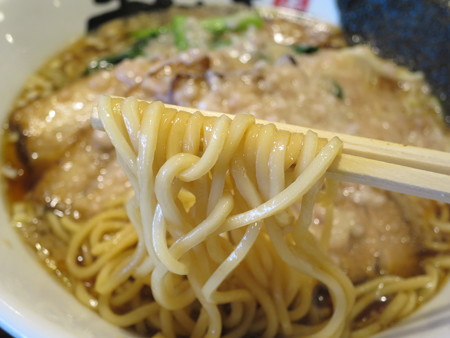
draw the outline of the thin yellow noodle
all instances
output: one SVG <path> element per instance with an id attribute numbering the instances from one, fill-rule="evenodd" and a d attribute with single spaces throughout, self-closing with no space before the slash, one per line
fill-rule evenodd
<path id="1" fill-rule="evenodd" d="M 199 316 L 193 331 L 192 330 L 191 337 L 193 338 L 197 338 L 204 337 L 207 329 L 208 323 L 208 316 L 205 310 L 202 307 L 201 311 L 200 316 Z"/>
<path id="2" fill-rule="evenodd" d="M 450 233 L 450 222 L 446 221 L 438 220 L 431 220 L 430 223 L 433 226 L 437 227 L 440 230 L 438 231 Z M 446 245 L 450 246 L 449 244 Z"/>
<path id="3" fill-rule="evenodd" d="M 61 240 L 66 243 L 70 241 L 70 235 L 62 225 L 58 217 L 54 214 L 50 212 L 49 211 L 46 215 L 47 220 L 50 227 L 56 236 Z"/>
<path id="4" fill-rule="evenodd" d="M 244 284 L 252 293 L 261 307 L 261 310 L 264 314 L 263 326 L 261 335 L 264 337 L 272 337 L 276 335 L 278 324 L 278 320 L 275 305 L 269 293 L 269 291 L 259 286 L 255 279 L 248 273 L 241 269 L 239 274 L 236 276 L 239 278 L 240 282 Z M 256 329 L 257 324 L 255 322 L 250 329 L 250 333 L 252 329 Z"/>
<path id="5" fill-rule="evenodd" d="M 144 146 L 138 148 L 137 157 L 138 166 L 141 170 L 134 174 L 137 178 L 139 186 L 143 188 L 142 191 L 135 186 L 134 188 L 135 192 L 141 192 L 134 197 L 138 199 L 135 204 L 140 213 L 140 223 L 145 222 L 150 222 L 153 218 L 153 209 L 145 207 L 145 203 L 155 203 L 153 194 L 152 192 L 154 188 L 153 161 L 156 151 L 157 142 L 155 136 L 160 131 L 159 124 L 161 118 L 160 109 L 160 105 L 156 105 L 147 107 L 144 112 L 142 118 L 142 122 L 140 130 L 140 137 L 139 144 Z M 151 258 L 155 256 L 152 244 L 152 235 L 151 228 L 147 226 L 143 226 L 135 223 L 135 226 L 141 229 L 143 239 L 142 240 Z M 129 178 L 133 173 L 127 173 Z"/>
<path id="6" fill-rule="evenodd" d="M 258 139 L 258 145 L 256 155 L 256 163 L 264 164 L 269 163 L 270 159 L 271 151 L 274 147 L 274 140 L 276 129 L 272 124 L 261 127 Z M 256 175 L 257 185 L 259 188 L 263 199 L 267 200 L 272 197 L 270 193 L 271 183 L 273 183 L 269 180 L 271 167 L 270 165 L 260 165 L 256 167 Z"/>
<path id="7" fill-rule="evenodd" d="M 394 298 L 387 306 L 381 314 L 377 321 L 361 329 L 353 331 L 351 335 L 353 337 L 367 337 L 379 331 L 390 321 L 396 318 L 399 313 L 401 313 L 402 309 L 408 301 L 408 296 L 404 293 L 398 293 Z"/>
<path id="8" fill-rule="evenodd" d="M 151 337 L 153 338 L 166 338 L 159 332 L 157 333 L 156 334 Z"/>
<path id="9" fill-rule="evenodd" d="M 338 192 L 339 181 L 332 179 L 328 179 L 327 182 L 328 186 L 324 198 L 323 205 L 325 205 L 326 211 L 325 217 L 325 221 L 323 229 L 320 240 L 322 247 L 326 250 L 328 250 L 331 237 L 331 234 L 334 216 L 334 211 L 333 202 Z"/>
<path id="10" fill-rule="evenodd" d="M 190 154 L 178 154 L 173 156 L 162 166 L 157 175 L 155 181 L 155 191 L 156 197 L 164 215 L 168 222 L 172 224 L 175 229 L 180 232 L 182 231 L 188 216 L 182 209 L 178 207 L 177 199 L 174 195 L 172 184 L 178 174 L 186 169 L 191 167 L 200 160 L 197 156 Z"/>
<path id="11" fill-rule="evenodd" d="M 436 266 L 441 268 L 445 268 L 449 269 L 450 267 L 450 256 L 448 255 L 443 255 L 445 256 L 435 257 L 428 259 L 428 262 Z"/>
<path id="12" fill-rule="evenodd" d="M 152 243 L 155 249 L 155 252 L 160 262 L 171 272 L 181 275 L 186 275 L 188 271 L 188 267 L 182 262 L 172 255 L 169 249 L 166 238 L 167 238 L 166 230 L 167 226 L 164 216 L 159 203 L 156 207 L 154 216 L 153 221 L 153 230 Z"/>
<path id="13" fill-rule="evenodd" d="M 75 295 L 79 301 L 87 307 L 96 309 L 98 304 L 98 302 L 87 290 L 83 282 L 77 282 L 74 289 Z"/>
<path id="14" fill-rule="evenodd" d="M 191 114 L 185 113 L 178 113 L 172 122 L 172 126 L 168 137 L 168 141 L 166 153 L 166 158 L 169 158 L 181 152 L 183 148 L 183 141 L 184 143 L 183 137 L 186 124 Z"/>
<path id="15" fill-rule="evenodd" d="M 284 335 L 291 335 L 293 330 L 292 328 L 292 324 L 289 317 L 288 308 L 283 297 L 282 273 L 280 270 L 280 266 L 276 266 L 275 270 L 271 280 L 272 288 L 271 292 L 274 299 L 275 306 L 278 314 L 280 323 L 281 331 Z"/>
<path id="16" fill-rule="evenodd" d="M 270 241 L 266 233 L 264 232 L 261 237 L 261 240 L 257 241 L 255 246 L 255 250 L 257 254 L 257 258 L 260 262 L 263 268 L 266 272 L 266 274 L 270 274 L 272 271 L 274 264 L 274 258 L 273 247 L 271 246 L 266 245 L 266 243 Z"/>
<path id="17" fill-rule="evenodd" d="M 307 276 L 303 276 L 300 286 L 299 295 L 297 296 L 298 300 L 296 306 L 292 308 L 292 309 L 289 313 L 290 317 L 292 321 L 296 321 L 305 316 L 309 310 L 311 306 L 313 299 L 313 291 L 315 284 L 312 278 Z"/>
<path id="18" fill-rule="evenodd" d="M 408 291 L 410 292 L 406 292 L 407 297 L 408 297 L 407 301 L 404 305 L 400 312 L 398 313 L 398 317 L 401 318 L 405 317 L 411 313 L 417 307 L 418 297 L 417 293 L 413 291 Z"/>
<path id="19" fill-rule="evenodd" d="M 168 270 L 163 266 L 158 264 L 151 275 L 151 285 L 152 293 L 157 302 L 163 306 L 168 309 L 175 310 L 181 309 L 190 304 L 195 300 L 195 295 L 192 289 L 188 288 L 181 292 L 179 287 L 175 293 L 173 289 L 167 288 L 168 283 L 167 278 L 171 278 L 171 274 L 168 274 Z"/>
<path id="20" fill-rule="evenodd" d="M 247 290 L 243 290 L 238 294 L 234 290 L 234 296 L 229 293 L 231 292 L 221 292 L 217 291 L 217 288 L 240 263 L 245 257 L 253 245 L 259 234 L 262 225 L 257 223 L 249 227 L 239 243 L 233 251 L 214 272 L 203 286 L 202 292 L 207 301 L 218 303 L 229 303 L 230 301 L 247 300 L 249 293 Z"/>
<path id="21" fill-rule="evenodd" d="M 141 290 L 143 285 L 143 281 L 141 279 L 137 279 L 133 281 L 129 281 L 125 288 L 121 289 L 119 293 L 111 295 L 110 302 L 111 306 L 117 307 L 123 305 L 131 299 L 139 295 L 139 293 Z"/>
<path id="22" fill-rule="evenodd" d="M 287 243 L 283 240 L 282 232 L 274 226 L 268 226 L 268 231 L 275 246 L 283 259 L 286 263 L 302 272 L 315 277 L 328 287 L 334 302 L 334 311 L 332 316 L 326 325 L 318 332 L 314 336 L 320 337 L 325 336 L 337 336 L 341 334 L 346 324 L 348 314 L 353 304 L 348 302 L 345 295 L 345 291 L 339 283 L 331 276 L 322 271 L 320 271 L 310 265 L 310 263 L 301 259 L 293 253 L 292 249 L 289 248 Z"/>
<path id="23" fill-rule="evenodd" d="M 170 311 L 166 310 L 167 309 L 162 308 L 159 313 L 160 317 L 161 327 L 162 334 L 167 338 L 175 338 L 175 334 L 174 330 L 173 319 Z"/>
<path id="24" fill-rule="evenodd" d="M 254 117 L 247 115 L 237 115 L 235 119 L 231 122 L 229 135 L 226 141 L 226 147 L 223 148 L 220 156 L 212 172 L 213 176 L 212 181 L 211 190 L 209 194 L 208 204 L 208 208 L 207 212 L 209 213 L 218 201 L 224 188 L 226 173 L 229 167 L 231 158 L 236 151 L 246 131 L 251 124 L 254 123 Z"/>
<path id="25" fill-rule="evenodd" d="M 429 299 L 434 295 L 435 295 L 442 281 L 442 272 L 436 266 L 429 264 L 425 264 L 425 273 L 430 277 L 430 281 L 422 288 L 417 291 L 416 290 L 417 296 L 421 303 L 425 302 Z"/>
<path id="26" fill-rule="evenodd" d="M 275 138 L 272 149 L 269 156 L 269 174 L 267 178 L 269 185 L 269 196 L 273 197 L 281 192 L 286 184 L 284 161 L 285 157 L 287 144 L 289 139 L 289 133 L 284 131 L 280 131 Z M 291 224 L 293 220 L 287 209 L 275 216 L 280 225 L 285 226 Z"/>
<path id="27" fill-rule="evenodd" d="M 324 322 L 320 324 L 310 325 L 294 324 L 293 327 L 293 336 L 302 337 L 308 337 L 316 335 L 324 326 Z"/>
<path id="28" fill-rule="evenodd" d="M 426 275 L 421 276 L 413 277 L 406 279 L 395 279 L 394 277 L 394 282 L 387 283 L 379 282 L 378 287 L 371 290 L 360 296 L 353 307 L 351 317 L 355 318 L 366 308 L 371 304 L 382 297 L 386 297 L 393 293 L 402 292 L 424 288 L 426 288 L 429 283 L 434 281 L 433 280 L 432 276 Z M 375 282 L 372 283 L 375 285 Z"/>
<path id="29" fill-rule="evenodd" d="M 138 307 L 127 313 L 119 315 L 114 312 L 111 308 L 109 302 L 109 296 L 110 295 L 106 294 L 99 297 L 98 311 L 104 318 L 118 326 L 123 327 L 127 327 L 137 322 L 142 321 L 145 317 L 153 316 L 158 313 L 160 306 L 156 302 L 152 302 Z"/>
<path id="30" fill-rule="evenodd" d="M 97 292 L 102 293 L 107 293 L 112 291 L 122 284 L 126 282 L 130 278 L 132 270 L 132 266 L 130 266 L 130 262 L 132 262 L 133 254 L 133 250 L 127 250 L 112 259 L 108 263 L 103 266 L 97 275 L 94 288 Z"/>
<path id="31" fill-rule="evenodd" d="M 284 265 L 281 265 L 283 280 L 283 286 L 282 290 L 284 299 L 286 303 L 289 308 L 294 301 L 294 299 L 299 289 L 299 285 L 301 285 L 300 274 L 294 270 L 290 269 Z"/>
<path id="32" fill-rule="evenodd" d="M 392 276 L 388 275 L 386 276 L 382 276 L 359 285 L 355 287 L 355 292 L 357 297 L 358 297 L 373 291 L 374 290 L 382 288 L 387 284 L 390 283 L 394 283 L 398 282 L 402 280 L 402 278 L 397 276 Z"/>
<path id="33" fill-rule="evenodd" d="M 335 157 L 339 151 L 342 145 L 341 141 L 334 137 L 321 151 L 311 163 L 297 178 L 292 184 L 285 188 L 282 192 L 255 208 L 240 214 L 230 217 L 220 229 L 222 231 L 229 231 L 239 227 L 244 226 L 271 216 L 290 206 L 310 189 L 318 179 L 324 175 L 327 169 L 332 163 Z"/>
<path id="34" fill-rule="evenodd" d="M 178 310 L 172 311 L 174 318 L 179 326 L 183 328 L 188 334 L 192 332 L 194 328 L 195 324 L 194 319 L 193 321 L 188 312 L 187 311 L 183 309 L 184 310 Z"/>
<path id="35" fill-rule="evenodd" d="M 195 154 L 199 152 L 200 142 L 201 138 L 199 136 L 201 132 L 203 117 L 199 112 L 192 114 L 189 120 L 185 131 L 183 145 L 183 152 L 186 153 Z"/>
<path id="36" fill-rule="evenodd" d="M 131 225 L 123 222 L 119 222 L 103 222 L 102 224 L 95 227 L 90 234 L 88 241 L 91 253 L 96 256 L 100 255 L 105 252 L 109 251 L 114 245 L 114 243 L 120 242 L 122 238 L 127 236 L 134 231 Z M 107 233 L 114 233 L 114 235 L 110 235 Z"/>
<path id="37" fill-rule="evenodd" d="M 450 247 L 448 243 L 444 242 L 438 242 L 430 240 L 425 240 L 423 245 L 428 249 L 438 252 L 444 252 L 449 251 Z"/>
<path id="38" fill-rule="evenodd" d="M 145 323 L 150 327 L 153 329 L 160 330 L 161 328 L 160 318 L 157 313 L 154 315 L 150 315 L 144 319 L 144 323 Z"/>
<path id="39" fill-rule="evenodd" d="M 214 131 L 211 137 L 211 141 L 201 159 L 194 165 L 190 168 L 180 174 L 180 178 L 187 182 L 196 180 L 202 176 L 206 173 L 210 171 L 216 162 L 222 150 L 226 137 L 227 133 L 226 132 L 230 123 L 229 118 L 223 116 L 218 119 L 214 126 Z"/>
<path id="40" fill-rule="evenodd" d="M 234 302 L 230 304 L 230 313 L 224 315 L 223 322 L 224 328 L 231 328 L 237 326 L 242 319 L 244 315 L 245 311 L 244 313 L 245 303 L 243 302 Z"/>
<path id="41" fill-rule="evenodd" d="M 207 259 L 206 250 L 202 250 L 202 247 L 198 247 L 193 250 L 193 254 L 195 258 L 196 264 L 192 266 L 192 273 L 189 273 L 187 277 L 196 296 L 202 307 L 208 315 L 208 327 L 206 332 L 205 337 L 220 337 L 222 330 L 222 326 L 221 315 L 219 310 L 217 304 L 208 302 L 204 297 L 201 291 L 202 284 L 204 284 L 204 271 L 200 271 L 206 266 L 205 262 Z"/>
<path id="42" fill-rule="evenodd" d="M 132 98 L 128 98 L 124 100 L 123 107 L 123 115 L 122 113 L 124 123 L 132 144 L 135 149 L 139 146 L 139 136 L 137 132 L 141 123 L 140 118 L 138 111 L 138 102 Z"/>
<path id="43" fill-rule="evenodd" d="M 91 277 L 98 273 L 102 266 L 115 256 L 119 254 L 124 249 L 131 247 L 135 244 L 137 239 L 135 233 L 128 234 L 127 237 L 111 250 L 102 255 L 91 264 L 87 266 L 80 266 L 76 263 L 77 261 L 77 250 L 80 245 L 80 243 L 84 238 L 84 234 L 87 234 L 87 231 L 84 233 L 80 230 L 80 236 L 76 235 L 74 240 L 70 242 L 66 262 L 67 266 L 71 273 L 75 274 L 81 278 L 86 278 Z M 94 227 L 95 223 L 87 226 L 88 231 L 90 230 L 90 226 Z"/>
<path id="44" fill-rule="evenodd" d="M 251 325 L 254 318 L 255 311 L 256 309 L 256 305 L 254 300 L 251 300 L 244 303 L 245 308 L 243 312 L 243 316 L 241 316 L 241 322 L 235 327 L 226 334 L 222 336 L 225 338 L 236 338 L 244 336 L 249 330 L 250 326 Z"/>

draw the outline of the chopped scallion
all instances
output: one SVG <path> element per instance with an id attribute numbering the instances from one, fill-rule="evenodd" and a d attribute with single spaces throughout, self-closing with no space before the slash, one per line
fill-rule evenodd
<path id="1" fill-rule="evenodd" d="M 175 40 L 175 44 L 178 49 L 181 50 L 185 50 L 189 48 L 189 42 L 186 34 L 187 30 L 187 26 L 186 25 L 187 21 L 187 17 L 183 16 L 175 16 L 172 21 L 172 32 Z"/>
<path id="2" fill-rule="evenodd" d="M 316 46 L 304 44 L 295 44 L 297 45 L 292 45 L 293 50 L 297 53 L 300 54 L 312 54 L 318 51 L 320 49 Z"/>
<path id="3" fill-rule="evenodd" d="M 342 87 L 334 80 L 332 80 L 332 92 L 337 98 L 341 100 L 344 99 L 344 93 Z"/>

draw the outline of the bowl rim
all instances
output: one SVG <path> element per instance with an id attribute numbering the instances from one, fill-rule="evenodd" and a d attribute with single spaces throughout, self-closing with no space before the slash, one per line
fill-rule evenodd
<path id="1" fill-rule="evenodd" d="M 43 321 L 42 314 L 35 312 L 33 308 L 27 307 L 22 299 L 14 298 L 14 295 L 2 292 L 2 284 L 0 284 L 0 326 L 14 336 L 37 336 L 48 337 L 52 336 L 65 337 L 76 336 L 64 326 L 51 321 Z M 274 14 L 284 16 L 287 18 L 295 20 L 305 20 L 322 24 L 324 23 L 310 14 L 287 8 L 275 8 L 271 6 L 265 6 L 257 5 L 257 10 L 264 15 Z M 23 242 L 18 233 L 13 229 L 14 234 L 22 245 L 24 253 L 24 257 L 28 260 L 35 262 L 35 266 L 44 274 L 48 275 L 48 280 L 53 279 L 52 286 L 57 284 L 60 285 L 59 289 L 75 300 L 73 296 L 61 287 L 60 283 L 48 273 L 43 268 L 36 258 L 33 252 Z M 424 311 L 432 312 L 435 306 L 428 306 L 430 302 L 410 316 L 409 315 L 405 324 L 415 324 L 416 318 L 420 319 L 423 315 Z M 9 220 L 9 213 L 5 216 L 2 212 L 7 210 L 4 192 L 0 198 L 0 219 L 2 223 L 4 218 Z M 446 333 L 450 333 L 450 322 L 443 329 L 436 334 L 436 337 Z M 444 288 L 447 295 L 450 294 L 450 282 L 445 287 L 438 292 L 442 295 Z M 5 187 L 4 180 L 0 178 L 0 190 L 4 191 Z M 114 327 L 119 335 L 129 333 L 118 328 Z M 83 311 L 90 312 L 103 321 L 98 315 L 82 306 Z M 0 116 L 2 122 L 7 118 L 8 112 Z M 393 329 L 392 332 L 401 330 L 398 323 Z M 0 150 L 0 159 L 3 159 L 3 146 Z M 0 11 L 4 3 L 12 3 L 12 0 L 0 4 Z M 98 8 L 90 6 L 92 13 Z M 385 334 L 390 335 L 391 330 L 387 330 Z M 11 227 L 9 221 L 7 225 L 1 225 Z M 434 298 L 444 298 L 437 295 Z M 56 3 L 61 0 L 53 0 Z M 0 258 L 0 270 L 2 267 Z"/>

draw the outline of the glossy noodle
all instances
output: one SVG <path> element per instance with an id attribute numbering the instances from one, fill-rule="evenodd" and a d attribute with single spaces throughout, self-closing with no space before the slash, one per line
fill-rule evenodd
<path id="1" fill-rule="evenodd" d="M 306 135 L 294 135 L 276 130 L 274 126 L 257 125 L 251 115 L 239 115 L 231 121 L 228 117 L 212 118 L 167 109 L 159 102 L 148 104 L 131 98 L 124 101 L 104 97 L 99 106 L 99 116 L 117 152 L 119 160 L 133 186 L 134 196 L 127 204 L 128 216 L 133 222 L 137 237 L 124 232 L 124 245 L 108 253 L 112 257 L 99 272 L 95 288 L 101 294 L 99 311 L 118 325 L 127 326 L 137 323 L 153 312 L 159 312 L 159 329 L 167 336 L 173 335 L 175 328 L 184 327 L 195 336 L 219 336 L 223 333 L 231 337 L 250 332 L 271 336 L 281 333 L 288 335 L 309 332 L 328 336 L 342 334 L 354 300 L 354 289 L 350 281 L 325 255 L 318 242 L 308 232 L 314 201 L 325 172 L 340 151 L 341 141 L 336 138 L 324 145 L 312 131 Z M 108 307 L 112 300 L 110 293 L 131 276 L 135 278 L 135 283 L 150 284 L 155 302 L 126 315 L 127 320 L 115 317 Z M 308 314 L 310 299 L 300 296 L 313 294 L 311 289 L 320 282 L 328 288 L 334 303 L 334 311 L 329 319 L 312 328 L 294 323 Z M 72 241 L 67 263 L 72 272 L 86 278 L 84 271 L 92 268 L 102 257 L 81 269 L 76 264 L 76 253 L 80 251 L 83 240 Z M 104 222 L 94 221 L 84 236 L 103 231 Z M 126 238 L 138 245 L 127 252 Z M 292 208 L 296 202 L 301 202 L 300 214 Z M 265 286 L 259 286 L 255 280 L 266 280 Z M 194 307 L 199 318 L 192 316 Z"/>

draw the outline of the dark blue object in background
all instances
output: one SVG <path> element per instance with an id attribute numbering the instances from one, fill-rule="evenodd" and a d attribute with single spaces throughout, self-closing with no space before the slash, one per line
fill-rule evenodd
<path id="1" fill-rule="evenodd" d="M 393 59 L 396 63 L 404 65 L 413 70 L 419 70 L 423 71 L 433 90 L 434 95 L 441 101 L 446 117 L 446 121 L 450 124 L 450 0 L 337 0 L 338 6 L 340 10 L 342 27 L 350 44 L 365 42 L 379 49 L 381 56 Z"/>
<path id="2" fill-rule="evenodd" d="M 4 331 L 0 328 L 0 338 L 9 338 L 11 337 L 8 333 Z"/>

